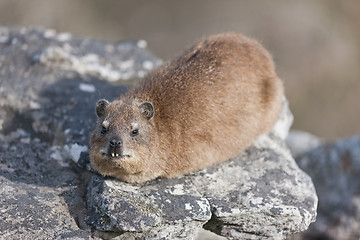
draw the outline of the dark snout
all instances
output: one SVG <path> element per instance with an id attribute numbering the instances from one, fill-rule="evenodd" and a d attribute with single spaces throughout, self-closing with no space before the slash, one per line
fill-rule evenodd
<path id="1" fill-rule="evenodd" d="M 108 150 L 108 155 L 111 157 L 117 157 L 121 156 L 122 146 L 123 145 L 122 141 L 119 137 L 115 136 L 116 137 L 112 137 L 109 141 Z"/>
<path id="2" fill-rule="evenodd" d="M 116 147 L 114 148 L 119 147 L 123 146 L 122 145 L 122 142 L 120 138 L 116 137 L 112 138 L 109 142 L 110 147 Z"/>

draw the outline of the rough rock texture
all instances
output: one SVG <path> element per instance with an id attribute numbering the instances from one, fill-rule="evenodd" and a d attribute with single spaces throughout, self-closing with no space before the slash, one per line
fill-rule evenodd
<path id="1" fill-rule="evenodd" d="M 120 239 L 136 238 L 143 239 L 194 239 L 204 223 L 204 228 L 231 239 L 242 239 L 246 238 L 257 239 L 272 238 L 281 239 L 293 233 L 304 231 L 315 220 L 317 201 L 316 194 L 310 178 L 298 168 L 289 151 L 280 142 L 286 136 L 282 133 L 288 130 L 292 116 L 288 109 L 286 104 L 279 122 L 271 133 L 272 138 L 267 135 L 261 137 L 241 155 L 227 163 L 197 172 L 181 178 L 169 180 L 159 179 L 144 184 L 132 185 L 112 179 L 105 179 L 95 174 L 89 181 L 87 198 L 88 212 L 88 222 L 97 232 L 98 236 L 109 236 L 109 231 Z"/>
<path id="2" fill-rule="evenodd" d="M 143 48 L 145 42 L 131 41 L 115 44 L 111 44 L 74 38 L 67 34 L 59 34 L 51 30 L 0 27 L 0 213 L 0 239 L 87 239 L 92 237 L 84 221 L 86 213 L 85 196 L 87 171 L 82 168 L 86 163 L 86 154 L 89 134 L 95 123 L 94 105 L 98 98 L 102 96 L 112 99 L 120 93 L 125 91 L 125 87 L 111 85 L 105 81 L 106 75 L 122 77 L 135 77 L 148 69 L 150 65 L 155 66 L 160 61 Z M 51 49 L 67 54 L 59 57 L 50 56 Z M 87 55 L 92 61 L 85 61 Z"/>
<path id="3" fill-rule="evenodd" d="M 94 110 L 95 102 L 100 98 L 112 99 L 127 89 L 123 86 L 115 85 L 108 81 L 131 79 L 140 76 L 161 62 L 145 49 L 146 41 L 130 41 L 114 44 L 75 38 L 69 34 L 46 30 L 27 28 L 10 28 L 0 27 L 0 213 L 0 236 L 6 239 L 83 239 L 118 236 L 123 239 L 139 238 L 154 239 L 194 238 L 205 223 L 205 228 L 232 239 L 245 238 L 283 238 L 289 234 L 305 230 L 315 217 L 317 199 L 310 178 L 298 168 L 285 146 L 284 142 L 291 120 L 285 120 L 279 125 L 281 130 L 275 130 L 268 136 L 264 136 L 238 158 L 225 164 L 192 174 L 183 178 L 170 180 L 160 179 L 141 185 L 131 185 L 91 174 L 86 170 L 88 165 L 88 139 L 96 121 Z"/>
<path id="4" fill-rule="evenodd" d="M 300 236 L 303 239 L 360 239 L 360 144 L 360 137 L 349 138 L 351 139 L 340 140 L 331 144 L 327 144 L 310 151 L 296 158 L 297 162 L 302 169 L 310 175 L 314 183 L 319 198 L 318 215 L 316 222 L 310 225 L 310 228 Z"/>

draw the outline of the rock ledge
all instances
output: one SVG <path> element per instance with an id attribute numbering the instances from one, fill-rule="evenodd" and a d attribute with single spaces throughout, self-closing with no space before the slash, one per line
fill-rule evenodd
<path id="1" fill-rule="evenodd" d="M 289 235 L 306 230 L 316 216 L 317 197 L 311 179 L 299 169 L 287 148 L 281 142 L 285 136 L 284 131 L 288 131 L 292 117 L 285 104 L 285 109 L 276 128 L 282 131 L 273 130 L 271 134 L 262 136 L 240 156 L 223 164 L 216 166 L 176 179 L 158 179 L 142 184 L 134 185 L 95 175 L 89 181 L 87 198 L 88 214 L 88 222 L 99 236 L 107 236 L 109 231 L 120 239 L 126 239 L 130 237 L 138 239 L 195 239 L 199 230 L 203 227 L 229 239 L 241 239 L 245 238 L 258 239 L 270 238 L 282 239 Z"/>
<path id="2" fill-rule="evenodd" d="M 32 239 L 95 239 L 99 237 L 125 239 L 195 239 L 198 231 L 205 228 L 230 239 L 260 239 L 269 238 L 281 239 L 293 233 L 304 231 L 315 218 L 316 214 L 317 197 L 310 178 L 298 168 L 284 143 L 291 121 L 291 115 L 286 105 L 278 123 L 271 134 L 260 137 L 256 143 L 235 159 L 223 164 L 176 179 L 159 179 L 140 185 L 132 185 L 99 176 L 88 172 L 88 139 L 97 119 L 93 109 L 98 98 L 112 99 L 126 91 L 126 86 L 111 81 L 140 77 L 161 62 L 146 49 L 143 41 L 127 41 L 114 44 L 77 38 L 65 33 L 33 28 L 14 28 L 0 27 L 0 212 L 0 235 L 5 238 Z"/>

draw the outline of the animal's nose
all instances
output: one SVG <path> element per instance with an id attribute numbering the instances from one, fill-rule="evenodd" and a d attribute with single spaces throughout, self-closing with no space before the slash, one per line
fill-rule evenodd
<path id="1" fill-rule="evenodd" d="M 114 138 L 110 140 L 110 146 L 113 147 L 121 147 L 122 146 L 122 142 L 121 139 L 117 138 Z"/>

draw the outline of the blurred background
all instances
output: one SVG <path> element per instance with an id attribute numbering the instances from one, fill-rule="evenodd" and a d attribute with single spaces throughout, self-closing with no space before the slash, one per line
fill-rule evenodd
<path id="1" fill-rule="evenodd" d="M 148 48 L 157 56 L 166 60 L 180 53 L 183 49 L 205 36 L 216 33 L 231 31 L 243 33 L 260 41 L 272 54 L 276 62 L 278 75 L 284 80 L 291 109 L 295 117 L 293 128 L 308 131 L 328 141 L 360 134 L 360 1 L 354 0 L 341 1 L 333 0 L 313 0 L 291 1 L 286 0 L 268 1 L 253 1 L 231 0 L 222 1 L 210 0 L 152 0 L 31 0 L 0 0 L 0 25 L 17 26 L 38 26 L 55 29 L 60 32 L 68 32 L 75 36 L 115 42 L 127 39 L 145 39 L 148 43 Z"/>

